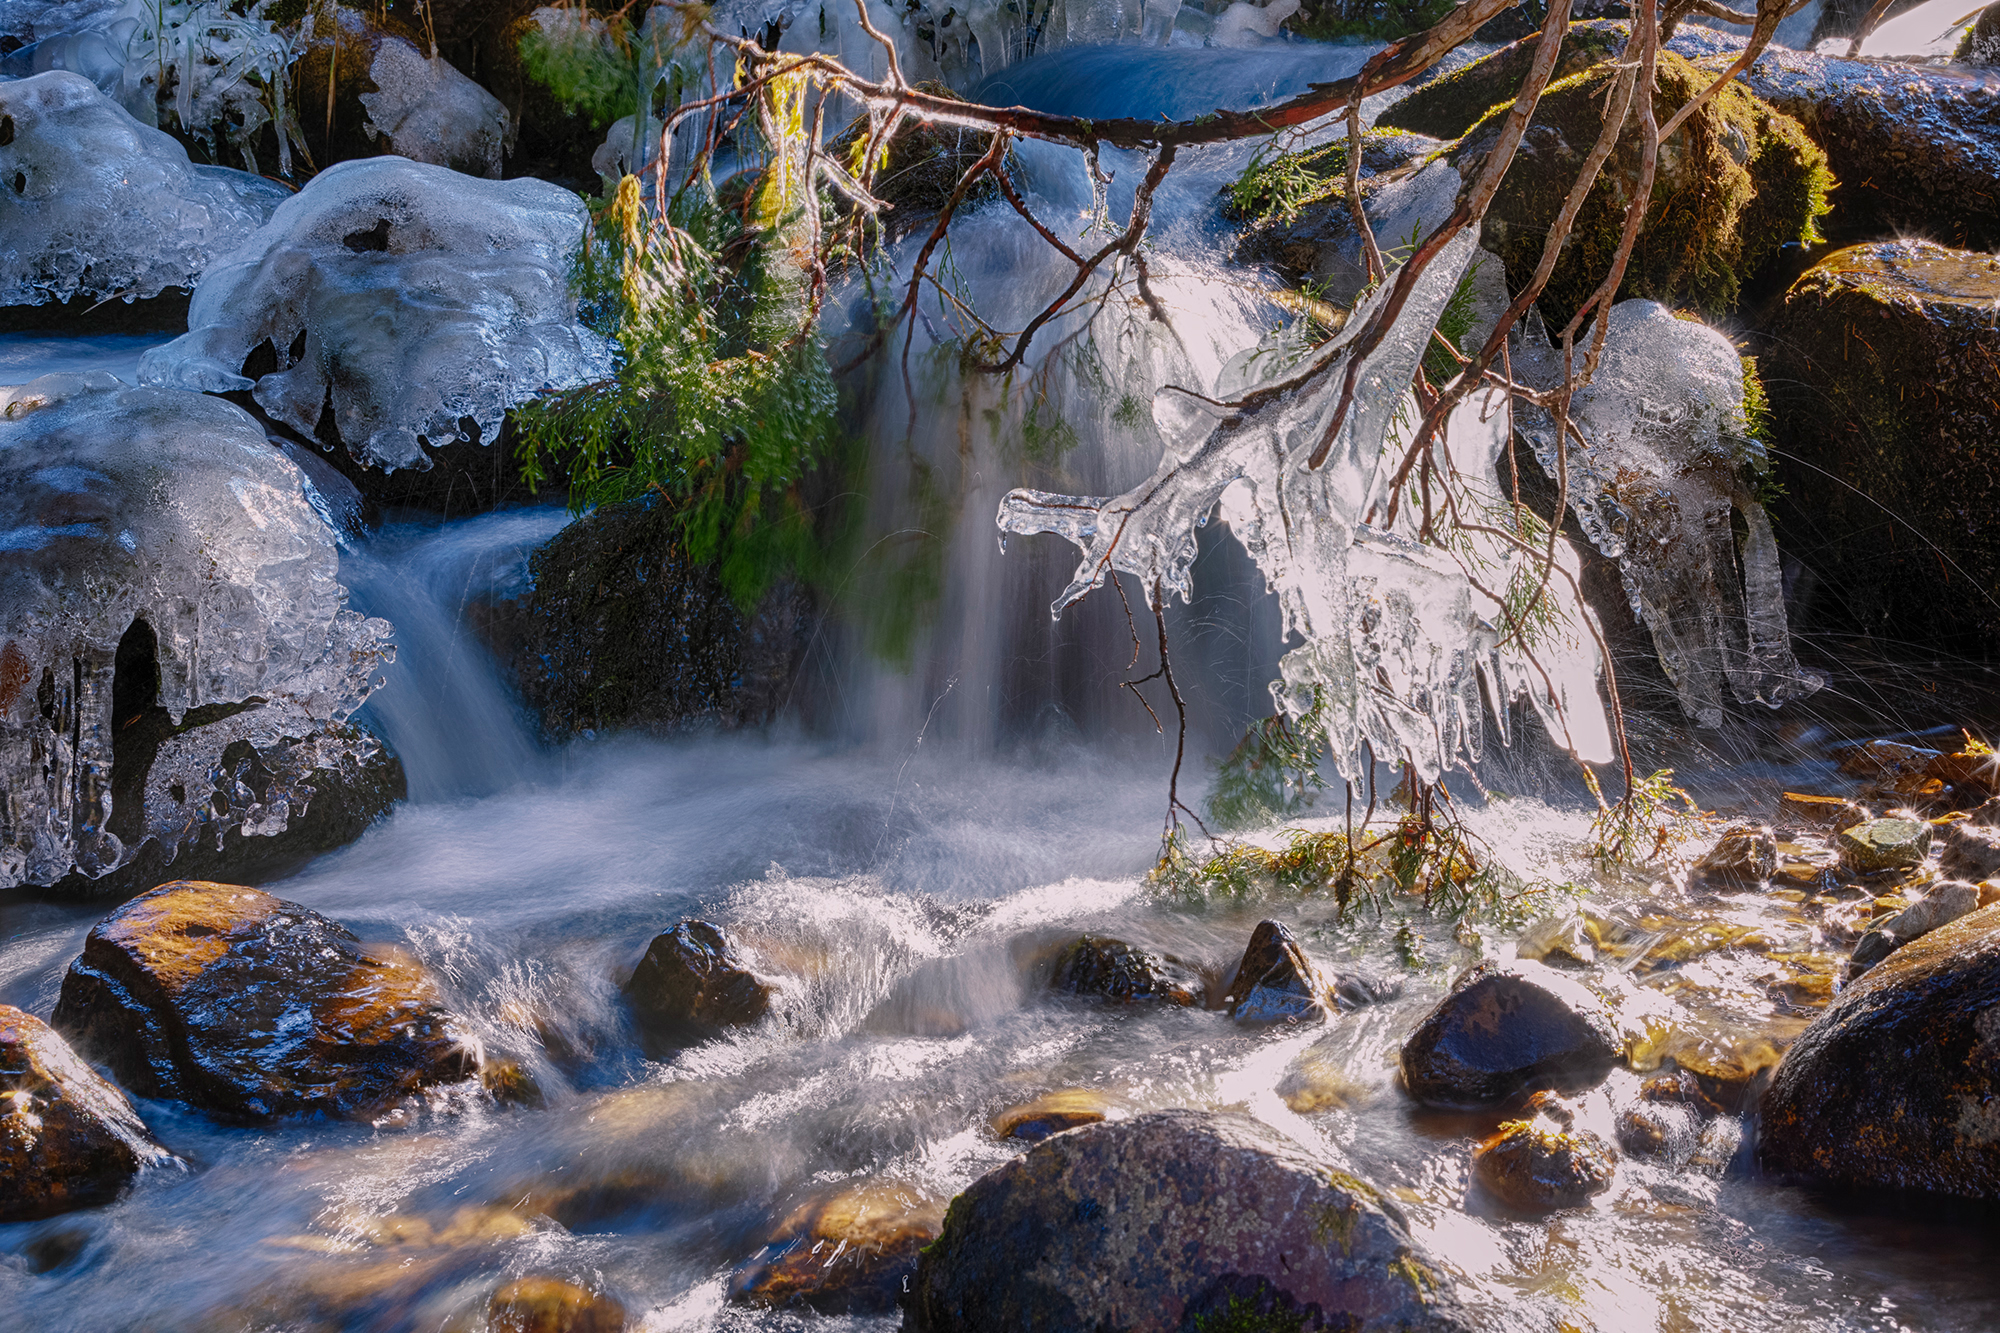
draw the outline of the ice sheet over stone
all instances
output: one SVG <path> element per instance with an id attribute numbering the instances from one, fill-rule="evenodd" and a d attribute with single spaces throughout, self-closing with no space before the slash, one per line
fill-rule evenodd
<path id="1" fill-rule="evenodd" d="M 12 131 L 0 137 L 0 305 L 31 305 L 74 297 L 138 299 L 155 296 L 169 287 L 191 288 L 216 259 L 245 241 L 289 194 L 282 187 L 242 172 L 191 163 L 185 149 L 169 135 L 140 123 L 79 74 L 54 71 L 0 84 L 0 123 Z"/>
<path id="2" fill-rule="evenodd" d="M 304 496 L 301 475 L 248 413 L 220 399 L 173 390 L 130 386 L 103 372 L 49 376 L 0 391 L 0 793 L 0 886 L 54 882 L 74 868 L 98 876 L 123 865 L 148 835 L 175 847 L 204 816 L 183 799 L 204 794 L 222 751 L 239 739 L 261 748 L 322 732 L 359 706 L 388 650 L 389 624 L 345 610 L 334 538 Z M 151 631 L 158 687 L 124 691 L 124 703 L 160 706 L 177 726 L 199 708 L 260 703 L 165 738 L 151 770 L 156 786 L 182 784 L 183 800 L 147 801 L 145 827 L 122 838 L 111 830 L 114 737 L 133 719 L 113 717 L 119 646 L 137 621 Z M 237 813 L 251 834 L 283 831 L 286 810 L 245 808 Z"/>
<path id="3" fill-rule="evenodd" d="M 1151 479 L 1118 497 L 1078 497 L 1016 489 L 1003 500 L 997 520 L 1003 533 L 1057 532 L 1083 549 L 1084 561 L 1052 609 L 1058 614 L 1115 570 L 1136 576 L 1151 595 L 1187 594 L 1196 533 L 1218 506 L 1280 600 L 1286 630 L 1304 641 L 1285 656 L 1273 692 L 1279 708 L 1296 719 L 1319 702 L 1334 760 L 1344 775 L 1363 772 L 1362 741 L 1380 757 L 1407 760 L 1426 781 L 1480 750 L 1480 679 L 1498 704 L 1527 696 L 1556 736 L 1589 762 L 1610 759 L 1608 728 L 1595 689 L 1597 659 L 1583 609 L 1559 610 L 1523 641 L 1494 598 L 1474 589 L 1473 580 L 1505 597 L 1515 578 L 1539 575 L 1539 565 L 1503 541 L 1460 532 L 1449 549 L 1415 541 L 1416 503 L 1407 495 L 1393 529 L 1386 522 L 1387 489 L 1403 456 L 1411 381 L 1432 328 L 1475 252 L 1476 236 L 1467 230 L 1436 254 L 1391 330 L 1362 364 L 1354 400 L 1320 469 L 1307 465 L 1332 420 L 1360 330 L 1389 294 L 1386 286 L 1361 305 L 1339 338 L 1228 403 L 1169 388 L 1155 397 L 1154 415 L 1169 448 Z M 1448 437 L 1458 476 L 1452 482 L 1464 516 L 1504 528 L 1513 522 L 1489 475 L 1505 440 L 1505 414 L 1478 396 L 1454 415 Z M 1557 556 L 1573 567 L 1574 558 L 1558 540 Z"/>
<path id="4" fill-rule="evenodd" d="M 587 225 L 587 211 L 577 195 L 536 179 L 489 181 L 394 156 L 343 162 L 325 170 L 199 284 L 190 306 L 190 333 L 145 355 L 140 372 L 143 382 L 211 392 L 251 389 L 257 403 L 275 419 L 311 437 L 328 405 L 341 439 L 357 461 L 388 470 L 430 467 L 423 445 L 470 438 L 460 422 L 468 418 L 486 444 L 496 437 L 507 409 L 535 396 L 604 377 L 613 367 L 609 343 L 578 323 L 568 279 L 572 260 Z M 268 342 L 277 367 L 254 380 L 244 372 L 247 357 Z"/>
<path id="5" fill-rule="evenodd" d="M 1619 562 L 1634 613 L 1648 627 L 1686 715 L 1705 726 L 1721 725 L 1724 683 L 1738 701 L 1776 705 L 1819 689 L 1822 679 L 1799 668 L 1790 649 L 1776 546 L 1768 517 L 1750 489 L 1749 478 L 1769 468 L 1761 445 L 1745 434 L 1743 364 L 1729 340 L 1700 322 L 1681 319 L 1656 302 L 1634 300 L 1613 307 L 1604 353 L 1595 377 L 1571 399 L 1569 417 L 1582 439 L 1570 438 L 1565 458 L 1570 506 L 1595 546 Z M 1512 352 L 1515 377 L 1540 388 L 1563 382 L 1562 358 L 1532 319 Z M 1523 403 L 1516 420 L 1551 477 L 1559 477 L 1554 421 L 1548 413 Z M 1741 518 L 1745 532 L 1739 541 L 1732 518 Z"/>
<path id="6" fill-rule="evenodd" d="M 27 42 L 82 28 L 113 13 L 119 8 L 120 0 L 0 0 L 0 35 Z"/>

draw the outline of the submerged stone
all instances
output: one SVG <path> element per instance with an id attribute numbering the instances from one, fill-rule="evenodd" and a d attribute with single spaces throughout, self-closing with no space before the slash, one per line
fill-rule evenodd
<path id="1" fill-rule="evenodd" d="M 645 1038 L 657 1048 L 691 1044 L 727 1028 L 752 1025 L 768 1015 L 779 988 L 760 976 L 732 939 L 721 928 L 701 920 L 685 920 L 654 939 L 623 989 Z"/>
<path id="2" fill-rule="evenodd" d="M 1143 950 L 1115 939 L 1085 934 L 1065 949 L 1058 960 L 1051 982 L 1052 989 L 1066 993 L 1098 996 L 1121 1004 L 1154 1002 L 1183 1006 L 1200 1006 L 1207 988 L 1200 974 L 1177 959 Z"/>
<path id="3" fill-rule="evenodd" d="M 1137 1333 L 1177 1333 L 1216 1325 L 1260 1308 L 1282 1317 L 1278 1327 L 1376 1333 L 1478 1328 L 1447 1277 L 1412 1237 L 1397 1205 L 1317 1151 L 1309 1150 L 1246 1115 L 1173 1110 L 1085 1128 L 1054 1137 L 978 1180 L 953 1201 L 938 1241 L 922 1253 L 904 1312 L 911 1333 L 996 1333 L 1031 1328 L 1115 1328 Z"/>
<path id="4" fill-rule="evenodd" d="M 730 1281 L 730 1299 L 741 1304 L 770 1308 L 808 1307 L 824 1314 L 884 1314 L 894 1312 L 923 1249 L 939 1236 L 945 1217 L 945 1202 L 894 1183 L 872 1182 L 809 1201 L 795 1209 L 769 1238 L 759 1257 L 737 1271 Z"/>
<path id="5" fill-rule="evenodd" d="M 1891 817 L 1873 820 L 1838 832 L 1837 839 L 1843 867 L 1856 874 L 1871 874 L 1887 870 L 1911 868 L 1922 864 L 1931 846 L 1932 827 L 1923 820 Z"/>
<path id="6" fill-rule="evenodd" d="M 1521 962 L 1506 966 L 1487 961 L 1466 970 L 1406 1042 L 1399 1057 L 1406 1088 L 1420 1101 L 1444 1105 L 1471 1106 L 1497 1103 L 1530 1083 L 1571 1089 L 1595 1084 L 1616 1064 L 1623 1050 L 1616 1022 L 1606 1002 L 1577 982 L 1537 963 Z"/>
<path id="7" fill-rule="evenodd" d="M 1817 830 L 1836 830 L 1854 826 L 1868 819 L 1867 812 L 1859 805 L 1844 798 L 1786 792 L 1780 796 L 1779 818 L 1782 822 Z"/>
<path id="8" fill-rule="evenodd" d="M 1841 993 L 1788 1050 L 1762 1103 L 1759 1151 L 1767 1169 L 1832 1185 L 1861 1189 L 1901 1189 L 1975 1199 L 2000 1199 L 2000 1015 L 2000 905 L 1979 910 L 1909 943 Z"/>
<path id="9" fill-rule="evenodd" d="M 1068 1089 L 1048 1093 L 1027 1103 L 1007 1108 L 990 1119 L 990 1126 L 997 1137 L 1035 1142 L 1062 1131 L 1104 1121 L 1109 1116 L 1110 1104 L 1100 1093 L 1086 1089 Z"/>
<path id="10" fill-rule="evenodd" d="M 1953 878 L 1976 881 L 1985 879 L 2000 872 L 2000 828 L 1973 823 L 1968 820 L 1949 823 L 1941 826 L 1936 839 L 1943 845 L 1938 866 L 1940 873 Z"/>
<path id="11" fill-rule="evenodd" d="M 1768 827 L 1738 825 L 1725 830 L 1714 846 L 1695 863 L 1690 872 L 1690 882 L 1708 887 L 1725 888 L 1754 887 L 1770 879 L 1776 869 L 1776 837 Z"/>
<path id="12" fill-rule="evenodd" d="M 1230 1016 L 1239 1023 L 1254 1024 L 1325 1020 L 1333 1011 L 1330 983 L 1307 955 L 1294 934 L 1281 923 L 1266 920 L 1258 925 L 1229 985 Z"/>
<path id="13" fill-rule="evenodd" d="M 0 1005 L 0 1118 L 0 1222 L 26 1221 L 112 1201 L 143 1168 L 170 1164 L 178 1160 L 156 1142 L 123 1094 L 96 1072 L 41 1020 L 13 1006 Z"/>
<path id="14" fill-rule="evenodd" d="M 615 1298 L 562 1278 L 537 1275 L 514 1279 L 497 1290 L 487 1304 L 487 1333 L 623 1333 L 630 1326 L 626 1310 Z"/>
<path id="15" fill-rule="evenodd" d="M 1581 1206 L 1612 1185 L 1616 1168 L 1616 1152 L 1593 1132 L 1568 1128 L 1539 1116 L 1531 1120 L 1511 1120 L 1475 1149 L 1472 1160 L 1473 1177 L 1489 1192 L 1514 1209 L 1536 1212 Z"/>
<path id="16" fill-rule="evenodd" d="M 463 1080 L 479 1072 L 477 1051 L 445 1007 L 435 982 L 415 959 L 402 949 L 362 946 L 350 931 L 311 910 L 244 886 L 179 880 L 133 900 L 94 927 L 65 975 L 52 1023 L 143 1096 L 177 1099 L 228 1119 L 259 1122 L 287 1116 L 367 1117 L 381 1113 L 428 1086 Z"/>

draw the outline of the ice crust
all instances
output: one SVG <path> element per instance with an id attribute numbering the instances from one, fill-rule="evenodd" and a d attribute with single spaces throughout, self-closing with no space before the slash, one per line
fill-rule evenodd
<path id="1" fill-rule="evenodd" d="M 12 123 L 12 138 L 0 146 L 0 305 L 31 305 L 78 296 L 131 299 L 151 297 L 170 287 L 192 287 L 217 259 L 247 239 L 289 194 L 282 187 L 243 172 L 192 164 L 185 149 L 169 135 L 140 123 L 79 74 L 54 71 L 0 84 L 0 117 Z"/>
<path id="2" fill-rule="evenodd" d="M 98 877 L 127 862 L 149 836 L 171 850 L 196 835 L 282 833 L 293 809 L 230 802 L 228 820 L 199 797 L 217 783 L 223 750 L 242 739 L 261 749 L 309 738 L 347 717 L 372 689 L 373 672 L 388 656 L 389 624 L 345 610 L 334 537 L 304 495 L 302 476 L 248 413 L 216 397 L 125 384 L 106 372 L 50 376 L 0 390 L 0 793 L 0 886 L 53 882 L 76 869 Z M 113 742 L 120 719 L 112 716 L 118 645 L 137 619 L 157 636 L 158 702 L 177 726 L 206 705 L 258 704 L 167 738 L 150 769 L 143 835 L 122 839 L 111 831 Z"/>
<path id="3" fill-rule="evenodd" d="M 363 130 L 386 141 L 391 152 L 403 157 L 497 180 L 501 176 L 504 151 L 513 144 L 514 126 L 510 112 L 496 97 L 439 57 L 427 55 L 408 40 L 373 29 L 358 13 L 343 8 L 336 11 L 342 48 L 374 42 L 368 75 L 376 90 L 358 95 L 368 120 Z"/>
<path id="4" fill-rule="evenodd" d="M 474 437 L 461 424 L 468 419 L 488 445 L 497 437 L 506 410 L 539 394 L 605 377 L 613 368 L 609 342 L 578 323 L 567 275 L 588 221 L 578 196 L 540 180 L 487 181 L 397 156 L 341 162 L 320 174 L 198 285 L 191 304 L 188 334 L 146 354 L 139 369 L 142 382 L 208 392 L 248 389 L 270 417 L 310 437 L 329 404 L 341 439 L 357 461 L 386 470 L 430 468 L 424 447 Z M 254 380 L 243 373 L 246 357 L 269 342 L 278 368 Z"/>
<path id="5" fill-rule="evenodd" d="M 1678 318 L 1656 302 L 1632 300 L 1613 307 L 1603 358 L 1592 381 L 1572 398 L 1568 414 L 1584 439 L 1571 438 L 1565 456 L 1570 504 L 1585 532 L 1601 553 L 1618 560 L 1634 614 L 1647 626 L 1686 716 L 1707 727 L 1722 724 L 1724 684 L 1737 701 L 1775 706 L 1818 689 L 1823 680 L 1801 669 L 1791 653 L 1775 539 L 1768 517 L 1750 489 L 1749 476 L 1769 469 L 1762 446 L 1744 434 L 1742 361 L 1728 340 L 1706 325 Z M 1563 382 L 1562 357 L 1531 320 L 1513 354 L 1514 373 L 1526 382 L 1546 389 Z M 1554 421 L 1548 413 L 1523 403 L 1516 420 L 1552 479 L 1559 476 Z M 1733 527 L 1732 514 L 1745 525 L 1740 541 Z"/>
<path id="6" fill-rule="evenodd" d="M 1505 703 L 1525 696 L 1557 738 L 1590 763 L 1611 759 L 1610 736 L 1596 686 L 1598 659 L 1586 609 L 1572 607 L 1532 633 L 1530 654 L 1486 588 L 1505 597 L 1514 579 L 1539 575 L 1539 561 L 1496 539 L 1460 531 L 1447 549 L 1414 540 L 1421 509 L 1412 490 L 1390 529 L 1384 506 L 1414 413 L 1408 390 L 1432 327 L 1475 253 L 1476 235 L 1468 230 L 1438 252 L 1387 336 L 1362 364 L 1354 402 L 1321 469 L 1307 466 L 1334 413 L 1359 330 L 1388 294 L 1384 288 L 1364 302 L 1342 335 L 1289 368 L 1240 357 L 1235 370 L 1268 365 L 1256 386 L 1224 402 L 1169 387 L 1155 396 L 1152 411 L 1168 449 L 1151 479 L 1118 497 L 1065 496 L 1020 488 L 1003 498 L 997 521 L 1002 534 L 1055 532 L 1079 546 L 1085 558 L 1051 610 L 1058 615 L 1117 569 L 1163 595 L 1187 597 L 1198 529 L 1218 507 L 1281 601 L 1285 631 L 1304 641 L 1283 657 L 1272 691 L 1280 711 L 1299 719 L 1319 700 L 1334 763 L 1349 778 L 1365 773 L 1364 740 L 1380 759 L 1408 762 L 1425 781 L 1481 752 L 1480 681 L 1499 709 L 1498 731 L 1507 740 Z M 1511 523 L 1493 474 L 1507 435 L 1500 404 L 1476 396 L 1455 413 L 1446 436 L 1456 475 L 1433 478 L 1434 495 L 1450 488 L 1467 520 L 1506 529 Z M 1575 555 L 1558 539 L 1556 557 L 1574 572 Z"/>

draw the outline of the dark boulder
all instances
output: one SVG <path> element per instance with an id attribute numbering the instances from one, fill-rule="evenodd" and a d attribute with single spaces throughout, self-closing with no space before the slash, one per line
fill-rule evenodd
<path id="1" fill-rule="evenodd" d="M 1974 881 L 1985 879 L 2000 873 L 2000 828 L 1963 821 L 1955 821 L 1941 827 L 1936 838 L 1943 845 L 1939 860 L 1940 873 L 1952 878 Z"/>
<path id="2" fill-rule="evenodd" d="M 701 920 L 685 920 L 654 939 L 623 990 L 644 1036 L 656 1049 L 668 1049 L 702 1040 L 726 1028 L 752 1025 L 767 1016 L 779 988 L 757 974 L 739 946 L 721 928 Z"/>
<path id="3" fill-rule="evenodd" d="M 1759 1151 L 1770 1171 L 1841 1187 L 1909 1190 L 1974 1199 L 2000 1199 L 2000 987 L 2000 904 L 1961 918 L 1902 947 L 1841 993 L 1789 1048 L 1762 1103 Z"/>
<path id="4" fill-rule="evenodd" d="M 2000 586 L 2000 548 L 1991 539 L 1991 516 L 2000 506 L 2000 475 L 1991 441 L 2000 430 L 2000 407 L 1992 392 L 2000 335 L 1990 316 L 2000 292 L 2000 259 L 1923 242 L 1889 241 L 1847 248 L 1829 256 L 1793 284 L 1774 326 L 1772 350 L 1761 363 L 1771 392 L 1776 447 L 1801 465 L 1780 468 L 1787 490 L 1777 509 L 1787 548 L 1804 570 L 1798 592 L 1803 628 L 1837 628 L 1982 654 L 2000 646 L 2000 609 L 1979 590 Z"/>
<path id="5" fill-rule="evenodd" d="M 1624 1049 L 1614 1016 L 1604 1001 L 1579 983 L 1541 964 L 1518 962 L 1508 966 L 1481 962 L 1463 974 L 1405 1043 L 1401 1055 L 1402 1076 L 1412 1096 L 1426 1103 L 1463 1106 L 1495 1104 L 1523 1087 L 1536 1084 L 1571 1089 L 1595 1084 L 1617 1063 Z"/>
<path id="6" fill-rule="evenodd" d="M 898 1185 L 875 1182 L 811 1200 L 797 1207 L 774 1232 L 757 1258 L 737 1271 L 730 1281 L 730 1299 L 741 1304 L 770 1308 L 807 1307 L 826 1314 L 884 1314 L 896 1311 L 901 1293 L 917 1266 L 919 1253 L 938 1236 L 944 1220 L 944 1203 Z"/>
<path id="7" fill-rule="evenodd" d="M 1564 1126 L 1542 1115 L 1531 1119 L 1508 1121 L 1475 1149 L 1472 1160 L 1472 1176 L 1484 1189 L 1510 1207 L 1529 1213 L 1581 1206 L 1610 1187 L 1615 1176 L 1617 1153 L 1596 1134 Z"/>
<path id="8" fill-rule="evenodd" d="M 1467 1330 L 1478 1326 L 1447 1279 L 1413 1240 L 1398 1207 L 1380 1192 L 1247 1115 L 1171 1110 L 1058 1134 L 975 1182 L 951 1204 L 940 1239 L 923 1253 L 905 1305 L 906 1327 L 917 1333 L 1111 1328 L 1146 1333 L 1240 1326 L 1262 1309 L 1275 1327 L 1304 1330 Z"/>
<path id="9" fill-rule="evenodd" d="M 1741 888 L 1754 887 L 1770 879 L 1776 869 L 1776 839 L 1771 828 L 1739 824 L 1726 829 L 1713 847 L 1695 863 L 1690 872 L 1690 883 L 1709 888 Z"/>
<path id="10" fill-rule="evenodd" d="M 495 651 L 512 666 L 524 700 L 539 713 L 543 730 L 556 740 L 606 730 L 672 731 L 696 724 L 730 727 L 765 723 L 784 706 L 805 643 L 808 603 L 803 591 L 788 583 L 775 588 L 747 615 L 732 602 L 712 569 L 692 561 L 681 547 L 675 510 L 655 495 L 594 509 L 537 550 L 530 559 L 532 590 L 524 599 L 490 609 Z"/>
<path id="11" fill-rule="evenodd" d="M 1333 1011 L 1332 985 L 1305 953 L 1295 935 L 1282 924 L 1269 920 L 1259 923 L 1229 985 L 1229 992 L 1225 997 L 1232 1018 L 1241 1023 L 1265 1024 L 1289 1021 L 1322 1021 Z"/>
<path id="12" fill-rule="evenodd" d="M 41 1020 L 13 1006 L 0 1005 L 0 1118 L 0 1223 L 30 1220 L 111 1201 L 145 1167 L 164 1165 L 177 1160 L 154 1140 L 123 1094 L 96 1072 Z"/>
<path id="13" fill-rule="evenodd" d="M 1802 125 L 1840 182 L 1836 210 L 1825 226 L 1835 244 L 1894 236 L 1920 237 L 1978 250 L 2000 245 L 2000 196 L 1991 187 L 2000 170 L 2000 100 L 1981 71 L 1872 60 L 1851 60 L 1772 48 L 1736 80 L 1743 88 Z M 1734 59 L 1717 55 L 1699 63 L 1710 78 Z"/>
<path id="14" fill-rule="evenodd" d="M 444 1007 L 435 981 L 406 950 L 360 944 L 352 932 L 311 910 L 248 887 L 178 880 L 129 902 L 93 928 L 63 981 L 52 1023 L 140 1095 L 176 1099 L 225 1118 L 256 1122 L 291 1115 L 366 1117 L 380 1113 L 427 1086 L 463 1080 L 479 1072 L 476 1051 Z"/>
<path id="15" fill-rule="evenodd" d="M 2000 4 L 1988 5 L 1968 29 L 1954 55 L 1955 59 L 1965 63 L 1990 67 L 2000 65 Z"/>
<path id="16" fill-rule="evenodd" d="M 1059 957 L 1051 981 L 1052 988 L 1063 993 L 1098 996 L 1121 1004 L 1160 1003 L 1183 1006 L 1201 1006 L 1206 992 L 1206 982 L 1197 971 L 1177 959 L 1143 950 L 1119 940 L 1085 934 L 1067 947 Z"/>
<path id="17" fill-rule="evenodd" d="M 1514 101 L 1541 47 L 1539 31 L 1449 73 L 1429 80 L 1383 111 L 1376 121 L 1377 128 L 1398 129 L 1446 140 L 1455 140 L 1497 107 Z M 1621 54 L 1629 32 L 1629 24 L 1600 20 L 1574 21 L 1566 33 L 1550 81 L 1552 85 Z"/>

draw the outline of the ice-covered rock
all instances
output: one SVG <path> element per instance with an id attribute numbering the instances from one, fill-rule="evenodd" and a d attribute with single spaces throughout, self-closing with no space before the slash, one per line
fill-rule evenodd
<path id="1" fill-rule="evenodd" d="M 124 384 L 107 373 L 49 376 L 0 391 L 0 792 L 0 887 L 55 884 L 73 873 L 98 880 L 131 865 L 148 842 L 159 863 L 191 851 L 206 869 L 228 833 L 244 838 L 324 839 L 326 821 L 349 817 L 320 797 L 392 785 L 379 744 L 342 723 L 370 690 L 391 627 L 344 609 L 334 538 L 303 494 L 301 474 L 246 412 L 218 398 Z"/>
<path id="2" fill-rule="evenodd" d="M 40 304 L 79 296 L 130 300 L 151 297 L 170 287 L 192 287 L 219 256 L 233 249 L 265 222 L 287 191 L 248 173 L 192 164 L 185 149 L 169 135 L 141 123 L 75 73 L 51 72 L 0 84 L 0 259 L 0 305 Z"/>
<path id="3" fill-rule="evenodd" d="M 1818 689 L 1823 680 L 1800 669 L 1791 652 L 1777 549 L 1768 516 L 1751 491 L 1754 475 L 1769 470 L 1762 445 L 1745 435 L 1743 365 L 1733 346 L 1720 333 L 1647 300 L 1614 305 L 1603 356 L 1593 379 L 1569 401 L 1570 435 L 1562 459 L 1570 508 L 1598 550 L 1619 562 L 1634 614 L 1646 625 L 1687 716 L 1705 726 L 1721 725 L 1724 687 L 1740 702 L 1775 706 Z M 1531 319 L 1512 356 L 1516 377 L 1549 389 L 1563 382 L 1563 358 Z M 1555 423 L 1548 413 L 1527 403 L 1517 407 L 1517 421 L 1550 476 L 1560 478 Z M 1740 544 L 1732 523 L 1738 518 L 1746 531 Z"/>
<path id="4" fill-rule="evenodd" d="M 1364 739 L 1378 757 L 1408 762 L 1425 781 L 1481 749 L 1481 681 L 1504 730 L 1505 703 L 1526 696 L 1557 738 L 1588 762 L 1610 759 L 1610 735 L 1596 689 L 1597 655 L 1585 610 L 1563 595 L 1538 599 L 1544 549 L 1573 571 L 1574 555 L 1563 542 L 1514 544 L 1471 528 L 1512 529 L 1518 521 L 1498 493 L 1493 467 L 1506 442 L 1506 413 L 1482 394 L 1469 399 L 1449 421 L 1447 448 L 1456 468 L 1426 481 L 1441 506 L 1449 489 L 1459 529 L 1447 546 L 1417 540 L 1423 503 L 1412 480 L 1390 521 L 1391 485 L 1406 453 L 1410 384 L 1435 323 L 1476 251 L 1477 237 L 1468 229 L 1435 254 L 1398 318 L 1356 372 L 1353 404 L 1328 438 L 1359 336 L 1392 288 L 1386 285 L 1360 305 L 1340 336 L 1286 368 L 1281 358 L 1238 360 L 1265 367 L 1253 384 L 1225 402 L 1169 387 L 1155 396 L 1154 417 L 1169 446 L 1154 476 L 1119 497 L 1082 497 L 1016 489 L 1003 500 L 997 521 L 1003 533 L 1058 532 L 1085 552 L 1074 579 L 1053 606 L 1057 615 L 1115 571 L 1134 574 L 1148 595 L 1188 594 L 1196 531 L 1219 506 L 1279 599 L 1286 631 L 1304 641 L 1284 656 L 1273 692 L 1280 710 L 1297 719 L 1317 708 L 1334 761 L 1345 776 L 1365 772 Z M 1515 611 L 1532 603 L 1539 612 L 1516 624 Z"/>
<path id="5" fill-rule="evenodd" d="M 198 285 L 191 305 L 188 334 L 146 354 L 140 372 L 143 382 L 211 392 L 248 389 L 270 417 L 310 437 L 326 412 L 356 462 L 388 470 L 430 468 L 426 447 L 472 438 L 491 444 L 508 409 L 545 391 L 567 388 L 611 373 L 609 342 L 579 324 L 568 280 L 570 263 L 587 225 L 587 210 L 578 196 L 539 180 L 486 181 L 396 156 L 342 162 L 320 174 Z M 253 378 L 247 359 L 267 345 L 275 368 Z"/>
<path id="6" fill-rule="evenodd" d="M 1211 45 L 1227 47 L 1256 47 L 1276 39 L 1284 21 L 1299 11 L 1302 0 L 1270 0 L 1261 7 L 1246 0 L 1235 0 L 1216 20 L 1210 36 Z"/>
<path id="7" fill-rule="evenodd" d="M 120 0 L 0 0 L 0 35 L 27 42 L 81 29 L 116 12 L 120 6 Z"/>

